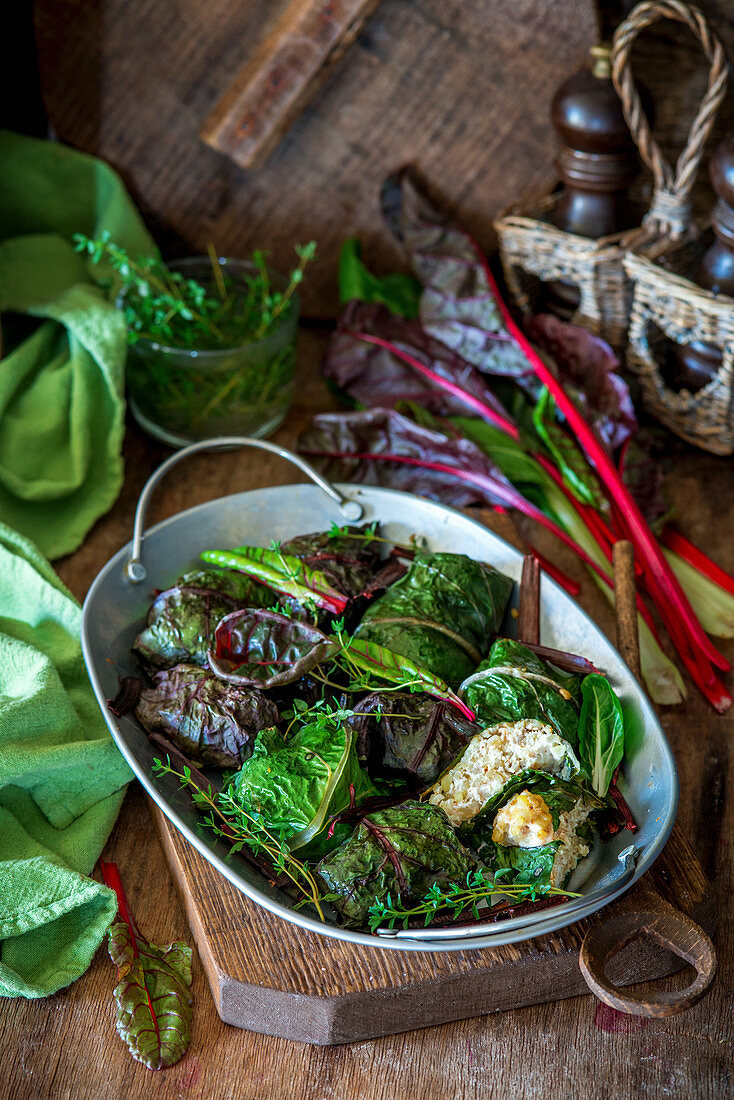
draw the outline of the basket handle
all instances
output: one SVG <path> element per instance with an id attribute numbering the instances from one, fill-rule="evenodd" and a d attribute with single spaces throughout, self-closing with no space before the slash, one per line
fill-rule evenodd
<path id="1" fill-rule="evenodd" d="M 145 533 L 146 512 L 153 493 L 160 482 L 172 468 L 185 459 L 201 451 L 216 450 L 229 450 L 240 447 L 250 447 L 267 451 L 283 458 L 299 468 L 313 482 L 338 505 L 344 518 L 353 521 L 360 520 L 364 510 L 357 501 L 346 498 L 309 463 L 296 454 L 280 446 L 263 440 L 247 437 L 232 436 L 200 441 L 183 448 L 164 461 L 152 474 L 143 487 L 136 507 L 130 555 L 124 567 L 125 578 L 135 585 L 146 579 L 147 571 L 142 561 L 142 550 Z"/>
<path id="2" fill-rule="evenodd" d="M 723 46 L 699 9 L 680 0 L 645 0 L 636 5 L 614 34 L 611 53 L 612 79 L 621 101 L 628 126 L 642 158 L 653 172 L 655 187 L 650 209 L 644 220 L 647 225 L 652 224 L 658 233 L 676 237 L 682 235 L 690 222 L 691 212 L 690 194 L 700 165 L 704 147 L 712 129 L 716 114 L 724 99 L 729 71 L 729 66 Z M 632 45 L 639 33 L 664 17 L 685 24 L 699 41 L 709 65 L 708 87 L 692 123 L 685 146 L 678 158 L 675 169 L 665 160 L 653 135 L 634 82 L 630 61 Z"/>

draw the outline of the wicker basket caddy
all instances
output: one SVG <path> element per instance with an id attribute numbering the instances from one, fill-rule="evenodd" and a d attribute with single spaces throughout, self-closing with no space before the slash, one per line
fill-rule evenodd
<path id="1" fill-rule="evenodd" d="M 708 136 L 725 93 L 728 67 L 723 48 L 700 12 L 682 0 L 646 0 L 636 6 L 616 31 L 611 56 L 612 76 L 622 104 L 633 141 L 653 174 L 654 188 L 649 210 L 637 228 L 595 240 L 561 230 L 547 220 L 562 196 L 556 191 L 525 208 L 514 207 L 495 220 L 500 255 L 508 288 L 520 310 L 527 314 L 536 311 L 543 284 L 560 281 L 577 286 L 580 300 L 571 320 L 606 339 L 617 351 L 625 350 L 633 290 L 622 259 L 630 249 L 655 261 L 695 240 L 698 232 L 690 217 L 690 195 Z M 633 80 L 630 62 L 631 45 L 641 31 L 663 17 L 684 23 L 694 33 L 710 66 L 707 90 L 699 107 L 686 144 L 674 170 L 665 161 L 652 135 Z"/>
<path id="2" fill-rule="evenodd" d="M 634 287 L 626 358 L 628 367 L 639 380 L 643 403 L 664 425 L 688 442 L 715 454 L 730 455 L 734 452 L 734 300 L 724 295 L 715 296 L 689 280 L 630 252 L 625 258 L 624 267 Z M 666 341 L 682 345 L 695 341 L 721 350 L 721 366 L 710 382 L 693 394 L 685 389 L 676 392 L 667 386 L 659 368 L 666 355 Z"/>
<path id="3" fill-rule="evenodd" d="M 715 294 L 695 284 L 689 277 L 695 270 L 705 242 L 700 236 L 692 247 L 672 247 L 656 257 L 632 246 L 623 257 L 623 266 L 631 292 L 631 307 L 626 356 L 627 367 L 639 380 L 643 403 L 662 423 L 685 440 L 720 456 L 734 454 L 734 299 L 723 294 Z M 711 380 L 696 392 L 668 387 L 662 371 L 672 358 L 672 345 L 684 346 L 693 343 L 720 351 L 721 365 Z M 649 141 L 649 128 L 644 120 L 640 131 L 637 115 L 641 114 L 639 99 L 629 81 L 628 44 L 616 35 L 612 53 L 614 79 L 630 126 L 635 125 L 642 141 Z M 689 210 L 680 187 L 681 161 L 674 177 L 663 163 L 658 170 L 668 175 L 663 194 L 679 223 L 689 223 Z M 701 39 L 706 55 L 713 58 L 718 43 L 704 40 L 705 24 L 700 20 Z M 725 80 L 727 68 L 721 69 Z"/>

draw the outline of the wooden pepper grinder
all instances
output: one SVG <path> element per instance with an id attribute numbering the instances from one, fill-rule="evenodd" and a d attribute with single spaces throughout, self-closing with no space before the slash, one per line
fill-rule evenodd
<path id="1" fill-rule="evenodd" d="M 567 232 L 595 239 L 633 227 L 634 219 L 628 200 L 627 191 L 639 168 L 634 145 L 625 121 L 621 103 L 611 81 L 610 51 L 608 46 L 598 45 L 591 48 L 592 67 L 585 66 L 560 86 L 552 102 L 551 119 L 561 141 L 556 167 L 563 186 L 563 195 L 549 217 L 552 223 Z M 576 286 L 565 281 L 548 284 L 546 307 L 564 319 L 568 319 L 578 307 L 580 294 Z"/>
<path id="2" fill-rule="evenodd" d="M 718 200 L 713 211 L 712 222 L 715 240 L 704 254 L 694 277 L 695 282 L 715 295 L 724 294 L 734 298 L 734 137 L 730 137 L 718 146 L 710 161 L 710 178 Z M 687 345 L 678 345 L 663 374 L 666 384 L 677 392 L 684 388 L 693 394 L 711 381 L 721 367 L 722 351 L 718 347 L 698 341 L 694 341 Z"/>

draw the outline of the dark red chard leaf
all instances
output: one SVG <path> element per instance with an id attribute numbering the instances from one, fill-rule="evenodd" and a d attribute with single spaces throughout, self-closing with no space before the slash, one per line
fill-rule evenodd
<path id="1" fill-rule="evenodd" d="M 606 342 L 582 328 L 564 322 L 549 314 L 539 314 L 532 318 L 526 327 L 528 337 L 552 358 L 565 390 L 577 403 L 582 413 L 610 452 L 615 453 L 637 430 L 637 420 L 627 384 L 618 373 L 619 360 Z"/>
<path id="2" fill-rule="evenodd" d="M 472 482 L 463 482 L 450 472 L 402 463 L 362 461 L 360 454 L 395 454 L 429 463 L 436 462 L 460 471 L 468 469 L 509 487 L 510 483 L 484 452 L 469 440 L 462 437 L 448 438 L 439 432 L 425 428 L 393 410 L 376 408 L 365 412 L 317 415 L 299 441 L 300 452 L 314 459 L 316 464 L 330 479 L 391 487 L 459 507 L 478 504 L 493 507 L 505 502 L 492 493 L 490 485 L 480 486 Z"/>
<path id="3" fill-rule="evenodd" d="M 295 621 L 277 612 L 260 609 L 246 609 L 229 614 L 218 623 L 214 637 L 214 648 L 209 654 L 209 664 L 215 675 L 229 683 L 252 687 L 269 688 L 291 683 L 299 679 L 340 648 L 338 643 L 328 638 L 316 627 L 308 623 Z"/>
<path id="4" fill-rule="evenodd" d="M 386 181 L 382 194 L 383 215 L 395 235 L 404 243 L 414 270 L 424 287 L 420 305 L 420 319 L 425 331 L 484 373 L 513 379 L 529 393 L 536 394 L 540 388 L 531 366 L 508 332 L 485 272 L 471 238 L 432 205 L 418 187 L 414 174 L 408 169 Z"/>
<path id="5" fill-rule="evenodd" d="M 303 563 L 308 569 L 321 573 L 333 587 L 348 597 L 360 595 L 373 580 L 375 572 L 379 568 L 380 549 L 381 543 L 357 526 L 346 526 L 337 534 L 320 532 L 298 536 L 281 544 L 281 551 L 286 557 L 293 556 Z"/>
<path id="6" fill-rule="evenodd" d="M 492 392 L 482 374 L 459 355 L 428 334 L 419 323 L 398 318 L 381 305 L 352 302 L 343 313 L 329 347 L 323 366 L 324 376 L 360 404 L 369 407 L 393 407 L 400 402 L 414 402 L 439 415 L 466 415 L 471 412 L 509 422 L 509 414 Z"/>
<path id="7" fill-rule="evenodd" d="M 192 665 L 181 664 L 170 670 L 161 671 L 154 677 L 153 686 L 142 691 L 134 713 L 148 733 L 166 737 L 198 764 L 220 767 L 239 767 L 251 754 L 255 738 L 260 729 L 273 725 L 279 720 L 279 713 L 276 704 L 261 692 L 225 683 L 208 670 Z"/>
<path id="8" fill-rule="evenodd" d="M 484 452 L 466 438 L 446 436 L 417 424 L 391 409 L 374 409 L 362 413 L 317 415 L 299 441 L 299 449 L 332 479 L 387 486 L 460 507 L 476 504 L 504 508 L 515 508 L 551 532 L 606 582 L 610 580 L 594 560 L 559 526 L 519 492 Z"/>

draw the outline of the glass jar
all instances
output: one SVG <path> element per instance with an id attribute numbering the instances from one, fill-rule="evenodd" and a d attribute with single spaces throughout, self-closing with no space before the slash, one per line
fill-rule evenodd
<path id="1" fill-rule="evenodd" d="M 168 444 L 177 447 L 206 438 L 229 435 L 264 437 L 275 431 L 285 418 L 292 400 L 299 304 L 295 294 L 265 337 L 236 347 L 201 350 L 170 347 L 142 337 L 128 349 L 127 380 L 129 405 L 134 418 L 146 432 Z M 203 257 L 171 262 L 169 268 L 199 282 L 213 295 L 217 292 L 210 259 Z M 248 288 L 243 276 L 257 273 L 257 269 L 251 261 L 219 258 L 222 273 L 231 279 L 234 293 L 240 283 L 244 295 Z M 272 288 L 283 292 L 287 285 L 286 278 L 269 270 Z"/>

